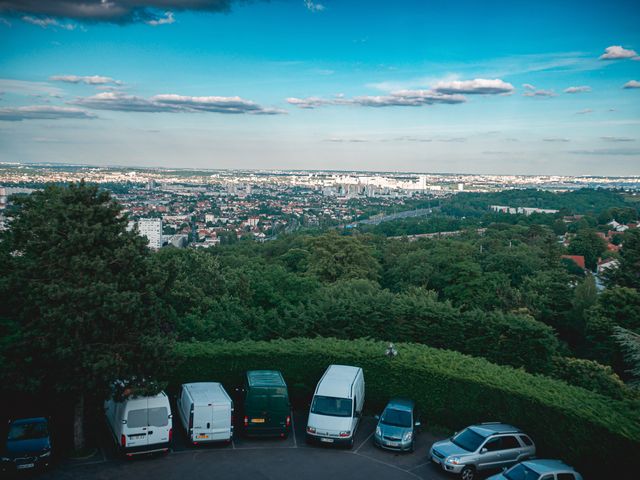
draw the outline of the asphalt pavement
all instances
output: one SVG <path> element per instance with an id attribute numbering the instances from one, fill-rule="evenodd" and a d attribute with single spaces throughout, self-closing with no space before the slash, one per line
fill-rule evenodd
<path id="1" fill-rule="evenodd" d="M 385 451 L 374 446 L 373 438 L 376 422 L 372 417 L 364 417 L 356 433 L 354 447 L 350 450 L 332 447 L 306 445 L 305 439 L 306 414 L 294 414 L 293 433 L 285 439 L 277 438 L 245 438 L 237 435 L 230 445 L 191 446 L 187 442 L 186 436 L 178 422 L 174 418 L 174 439 L 171 453 L 164 455 L 149 455 L 128 459 L 118 455 L 105 426 L 100 447 L 93 457 L 81 460 L 64 460 L 38 478 L 47 479 L 92 480 L 122 480 L 148 478 L 174 480 L 219 478 L 230 479 L 250 479 L 291 480 L 300 478 L 305 480 L 345 478 L 354 479 L 435 480 L 456 478 L 443 472 L 429 461 L 427 457 L 431 444 L 443 437 L 436 437 L 425 431 L 418 435 L 414 453 L 400 453 Z"/>

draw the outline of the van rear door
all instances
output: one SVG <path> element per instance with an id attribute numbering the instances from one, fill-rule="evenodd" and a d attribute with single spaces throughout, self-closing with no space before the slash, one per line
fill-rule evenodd
<path id="1" fill-rule="evenodd" d="M 123 433 L 126 437 L 126 448 L 142 447 L 148 445 L 148 409 L 146 408 L 147 402 L 145 398 L 145 402 L 136 402 L 135 408 L 127 409 L 126 423 L 123 427 Z"/>
<path id="2" fill-rule="evenodd" d="M 169 411 L 167 406 L 161 405 L 147 407 L 147 419 L 148 423 L 147 432 L 148 445 L 160 444 L 169 442 L 169 431 L 171 428 L 169 416 Z"/>
<path id="3" fill-rule="evenodd" d="M 226 402 L 222 403 L 214 403 L 212 407 L 212 417 L 211 432 L 214 439 L 223 440 L 231 438 L 230 430 L 231 424 L 231 407 L 229 403 Z"/>
<path id="4" fill-rule="evenodd" d="M 193 426 L 193 441 L 211 440 L 210 436 L 211 432 L 212 416 L 212 412 L 213 406 L 197 405 L 193 407 L 194 411 Z"/>

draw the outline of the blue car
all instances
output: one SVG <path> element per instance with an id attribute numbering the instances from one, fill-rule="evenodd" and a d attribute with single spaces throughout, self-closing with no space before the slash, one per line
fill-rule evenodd
<path id="1" fill-rule="evenodd" d="M 10 422 L 6 443 L 1 460 L 2 471 L 7 472 L 29 470 L 34 470 L 40 468 L 47 468 L 51 462 L 52 445 L 49 430 L 49 425 L 47 419 L 40 417 L 35 418 L 18 419 Z"/>
<path id="2" fill-rule="evenodd" d="M 583 477 L 571 467 L 558 460 L 535 459 L 522 462 L 499 474 L 490 477 L 486 480 L 583 480 Z"/>
<path id="3" fill-rule="evenodd" d="M 412 400 L 402 399 L 392 399 L 388 403 L 381 415 L 376 417 L 378 421 L 374 437 L 374 441 L 375 445 L 385 449 L 399 451 L 406 451 L 413 452 L 415 444 L 415 438 L 421 426 L 421 424 L 416 413 L 415 404 Z"/>

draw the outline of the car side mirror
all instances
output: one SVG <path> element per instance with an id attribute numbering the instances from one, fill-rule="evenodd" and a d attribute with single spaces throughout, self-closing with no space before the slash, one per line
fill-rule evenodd
<path id="1" fill-rule="evenodd" d="M 123 424 L 127 424 L 127 420 L 126 419 L 122 419 L 121 422 Z"/>
<path id="2" fill-rule="evenodd" d="M 374 419 L 376 420 L 380 420 L 380 415 L 374 415 Z"/>
<path id="3" fill-rule="evenodd" d="M 481 454 L 483 454 L 487 452 L 489 450 L 486 448 L 482 448 L 480 451 Z"/>
<path id="4" fill-rule="evenodd" d="M 419 428 L 420 426 L 421 428 L 421 423 L 420 421 L 416 421 L 415 423 L 415 427 Z"/>

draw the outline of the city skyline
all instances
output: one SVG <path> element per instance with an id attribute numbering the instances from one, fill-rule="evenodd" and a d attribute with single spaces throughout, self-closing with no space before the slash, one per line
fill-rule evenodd
<path id="1" fill-rule="evenodd" d="M 151 167 L 398 171 L 445 173 L 571 175 L 640 175 L 640 60 L 639 7 L 628 2 L 515 5 L 500 1 L 480 5 L 475 2 L 403 2 L 392 7 L 383 2 L 288 1 L 270 2 L 197 1 L 188 10 L 175 1 L 75 1 L 31 2 L 0 1 L 0 38 L 6 47 L 0 55 L 0 162 L 51 162 Z"/>

